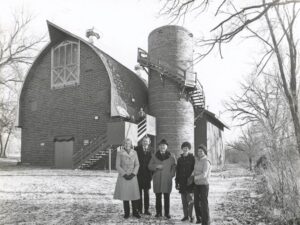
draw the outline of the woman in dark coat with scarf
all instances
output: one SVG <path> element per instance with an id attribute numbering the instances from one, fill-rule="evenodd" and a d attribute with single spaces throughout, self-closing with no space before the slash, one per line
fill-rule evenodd
<path id="1" fill-rule="evenodd" d="M 182 143 L 181 148 L 183 152 L 177 161 L 176 174 L 175 183 L 176 181 L 176 189 L 178 189 L 181 196 L 184 216 L 181 221 L 185 221 L 189 219 L 192 223 L 194 219 L 192 215 L 193 213 L 193 208 L 194 204 L 193 197 L 193 184 L 188 184 L 188 179 L 191 175 L 194 169 L 195 160 L 193 154 L 188 152 L 191 148 L 191 144 L 189 142 L 186 142 Z"/>
<path id="2" fill-rule="evenodd" d="M 165 216 L 167 219 L 171 219 L 170 212 L 170 195 L 172 188 L 172 180 L 175 175 L 176 165 L 176 160 L 174 155 L 167 151 L 168 145 L 167 141 L 164 139 L 162 139 L 159 144 L 159 150 L 153 155 L 149 164 L 149 169 L 154 172 L 153 177 L 153 189 L 156 196 L 156 213 L 155 217 L 162 217 L 162 193 L 164 196 L 164 208 Z"/>

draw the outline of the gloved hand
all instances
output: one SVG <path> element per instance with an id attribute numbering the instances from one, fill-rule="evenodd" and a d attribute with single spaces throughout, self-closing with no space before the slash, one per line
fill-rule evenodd
<path id="1" fill-rule="evenodd" d="M 180 188 L 180 187 L 179 183 L 178 184 L 177 182 L 175 187 L 178 191 Z"/>
<path id="2" fill-rule="evenodd" d="M 131 176 L 126 174 L 122 176 L 127 180 L 130 180 L 132 178 L 128 178 Z"/>
<path id="3" fill-rule="evenodd" d="M 129 175 L 128 176 L 128 180 L 130 180 L 136 175 L 132 173 Z"/>

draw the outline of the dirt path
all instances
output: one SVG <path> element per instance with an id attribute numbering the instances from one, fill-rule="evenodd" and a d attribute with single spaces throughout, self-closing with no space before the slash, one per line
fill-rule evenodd
<path id="1" fill-rule="evenodd" d="M 16 166 L 11 163 L 0 161 L 0 224 L 91 224 L 183 224 L 180 220 L 182 217 L 181 201 L 179 193 L 174 189 L 171 195 L 171 210 L 172 220 L 166 220 L 164 219 L 158 220 L 153 217 L 155 211 L 154 204 L 155 202 L 154 195 L 151 190 L 150 209 L 153 215 L 149 216 L 142 215 L 140 220 L 132 218 L 124 221 L 123 216 L 122 202 L 112 199 L 117 173 L 110 174 L 100 171 L 60 170 L 55 170 Z M 212 224 L 218 225 L 227 224 L 244 224 L 228 219 L 228 213 L 224 209 L 224 205 L 228 199 L 230 193 L 239 189 L 248 188 L 241 185 L 252 179 L 244 169 L 236 166 L 229 166 L 228 171 L 215 173 L 212 173 L 209 199 Z"/>

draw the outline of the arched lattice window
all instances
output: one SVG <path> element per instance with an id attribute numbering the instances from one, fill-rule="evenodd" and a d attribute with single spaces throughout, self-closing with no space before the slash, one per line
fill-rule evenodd
<path id="1" fill-rule="evenodd" d="M 79 51 L 80 47 L 79 42 L 64 41 L 60 44 L 52 49 L 52 58 L 51 81 L 51 88 L 61 88 L 67 86 L 79 84 Z"/>

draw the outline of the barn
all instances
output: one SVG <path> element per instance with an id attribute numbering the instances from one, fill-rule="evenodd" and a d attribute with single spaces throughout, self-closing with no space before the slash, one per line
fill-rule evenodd
<path id="1" fill-rule="evenodd" d="M 50 22 L 47 22 L 51 41 L 40 53 L 29 70 L 21 91 L 19 103 L 19 126 L 22 130 L 21 143 L 21 162 L 35 165 L 52 166 L 56 168 L 74 168 L 86 158 L 85 154 L 89 154 L 89 148 L 97 148 L 102 145 L 103 150 L 108 147 L 106 133 L 108 124 L 122 122 L 124 118 L 128 120 L 128 115 L 137 115 L 141 107 L 147 109 L 147 86 L 136 74 L 88 42 L 66 31 Z M 84 154 L 77 153 L 87 145 L 88 149 L 84 149 Z M 75 153 L 79 154 L 77 159 Z"/>
<path id="2" fill-rule="evenodd" d="M 104 169 L 112 166 L 117 148 L 125 137 L 130 137 L 136 146 L 144 135 L 149 135 L 155 148 L 157 139 L 166 138 L 169 142 L 171 151 L 179 155 L 181 142 L 186 140 L 196 144 L 203 141 L 204 134 L 198 135 L 208 129 L 203 120 L 211 120 L 210 116 L 204 116 L 201 120 L 195 120 L 196 116 L 203 114 L 205 101 L 203 89 L 191 67 L 192 53 L 192 34 L 184 28 L 177 26 L 164 26 L 153 31 L 149 36 L 149 54 L 139 48 L 138 55 L 138 61 L 149 75 L 148 83 L 135 73 L 85 39 L 79 37 L 48 21 L 47 23 L 50 41 L 40 53 L 32 65 L 28 72 L 21 91 L 19 101 L 19 117 L 18 126 L 21 130 L 21 163 L 58 168 L 79 168 Z M 137 120 L 141 107 L 145 111 L 146 117 L 141 120 Z M 224 127 L 217 122 L 211 122 L 222 133 Z M 165 50 L 162 46 L 167 46 L 169 56 L 164 54 Z M 218 142 L 222 142 L 222 138 L 219 137 Z M 203 115 L 209 115 L 207 110 Z M 165 60 L 157 57 L 165 57 Z"/>
<path id="3" fill-rule="evenodd" d="M 208 151 L 208 158 L 212 164 L 213 169 L 222 169 L 224 165 L 225 161 L 225 155 L 224 140 L 223 133 L 225 128 L 230 129 L 227 125 L 214 115 L 215 114 L 205 109 L 202 116 L 195 121 L 195 146 L 200 146 L 198 145 L 203 144 L 207 147 Z"/>

